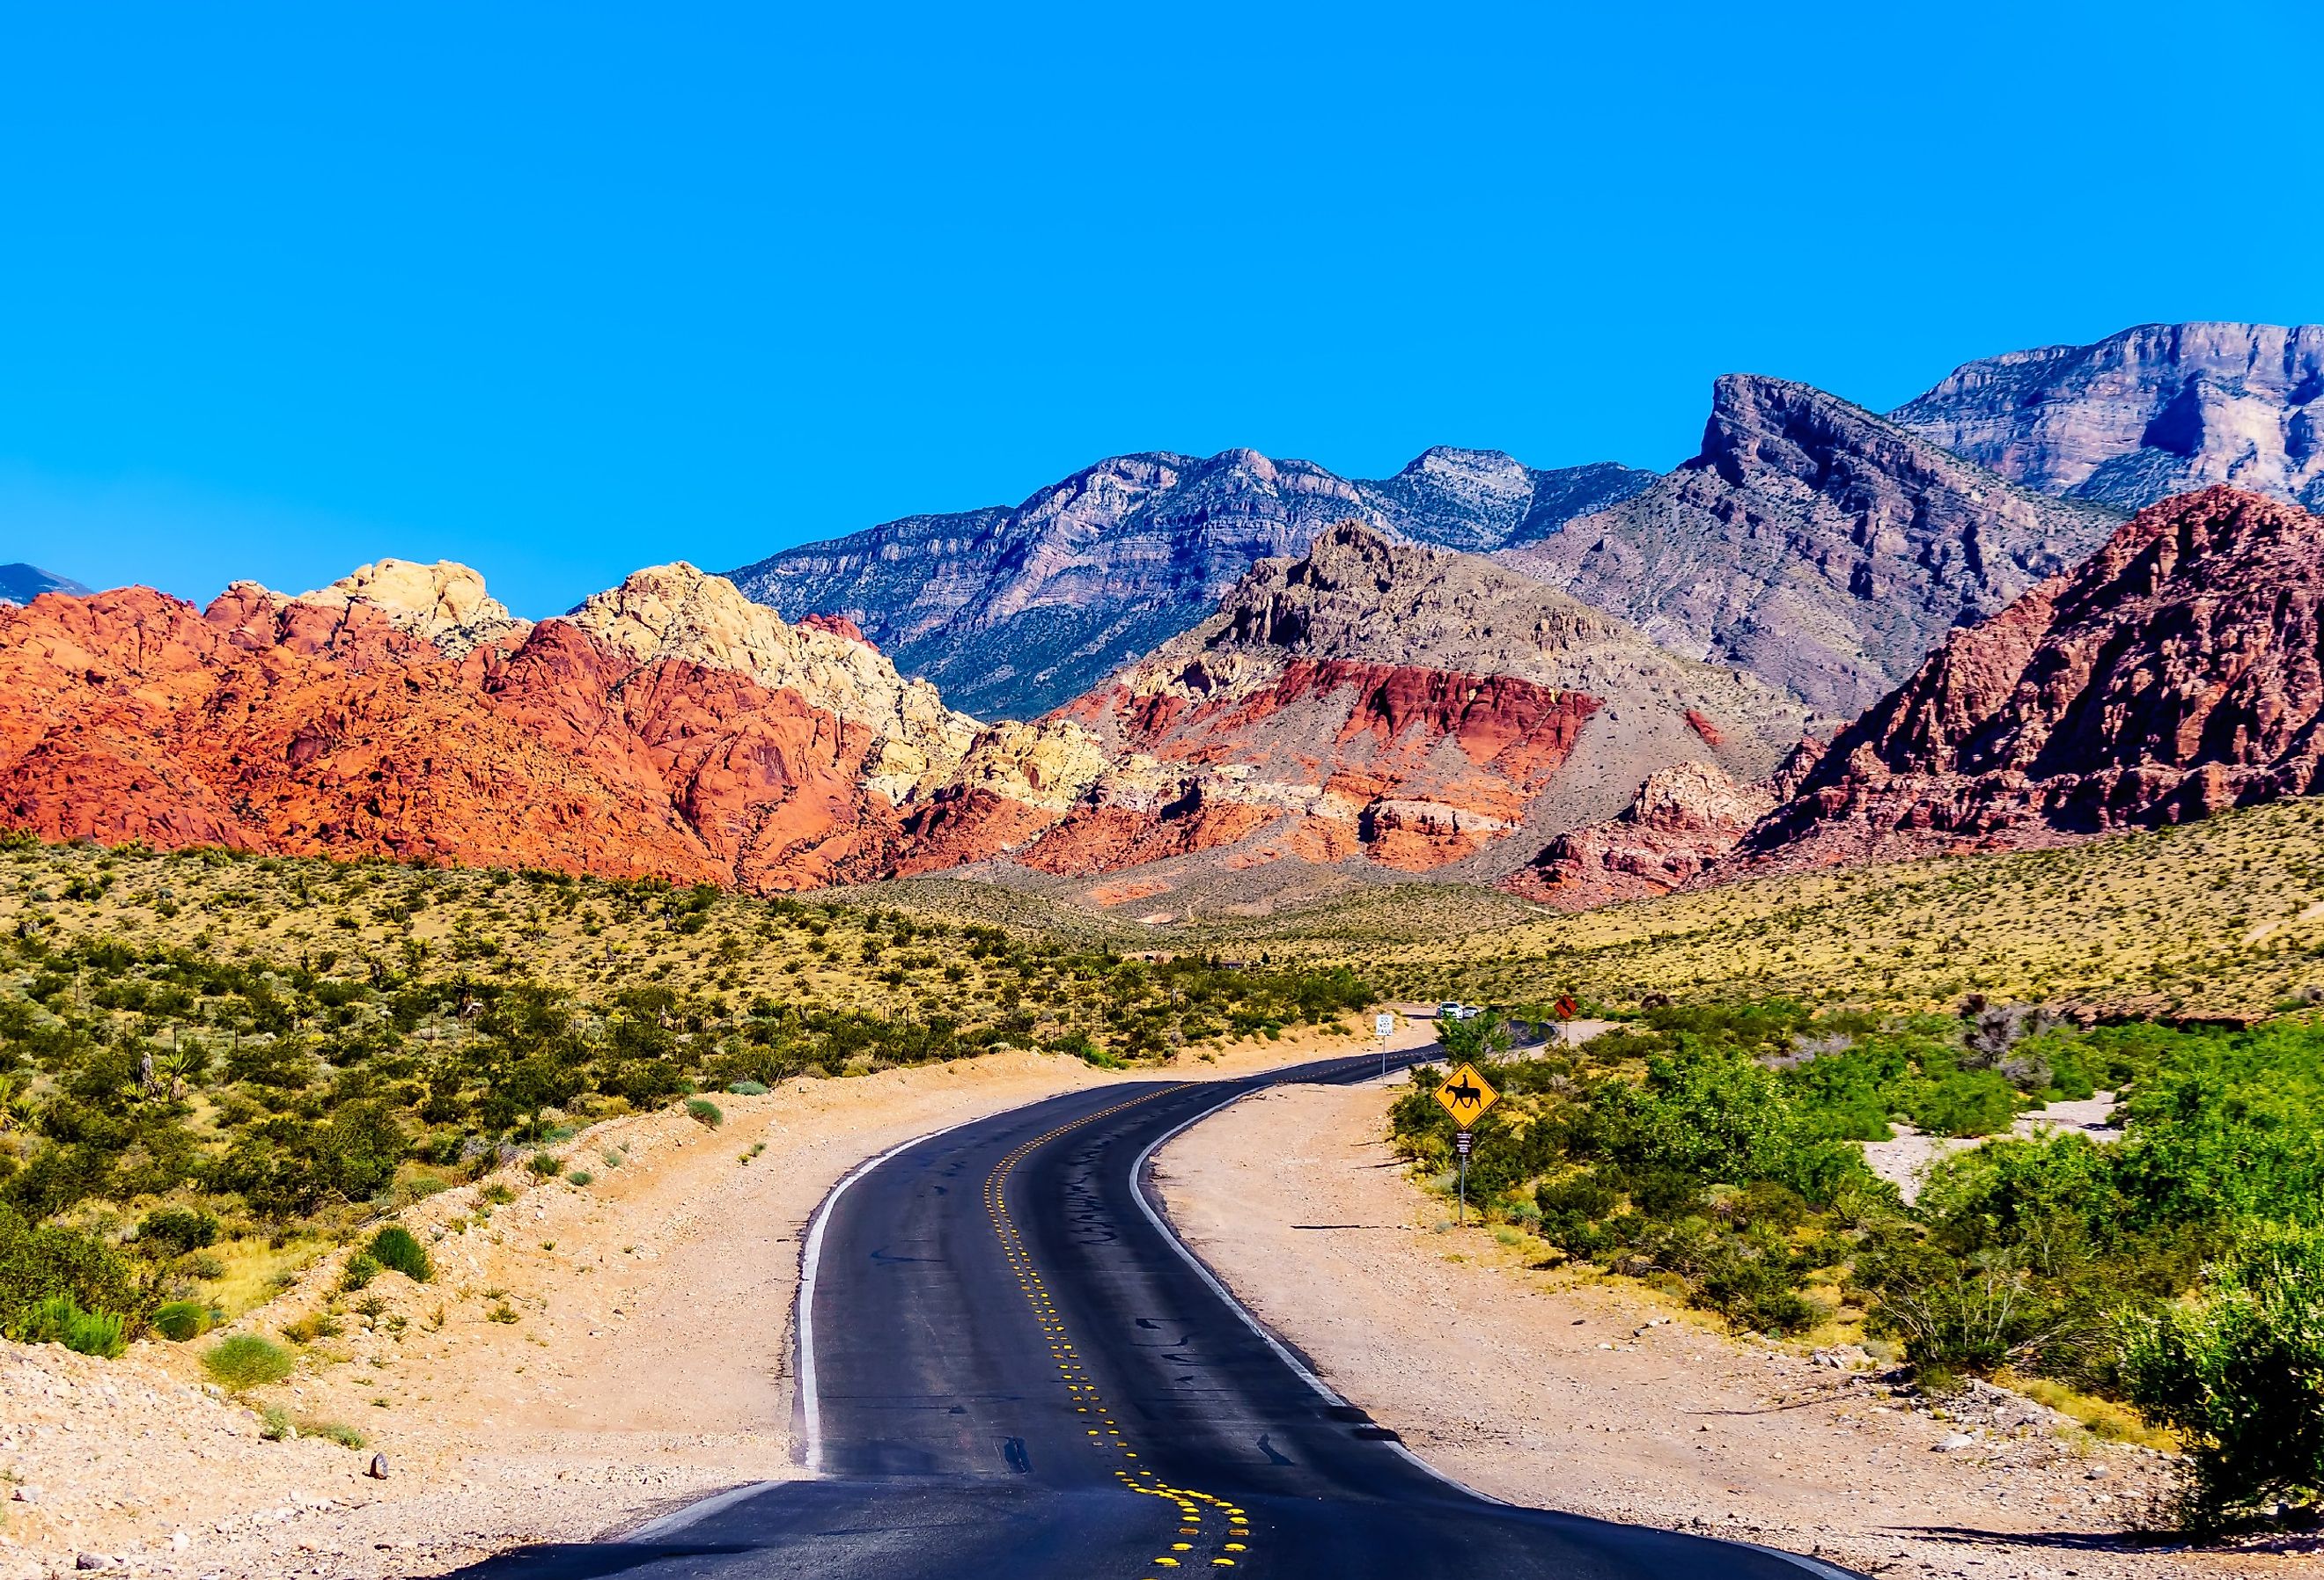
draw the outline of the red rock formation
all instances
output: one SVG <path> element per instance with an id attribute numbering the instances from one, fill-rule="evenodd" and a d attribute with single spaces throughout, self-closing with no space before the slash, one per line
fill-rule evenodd
<path id="1" fill-rule="evenodd" d="M 1713 766 L 1698 761 L 1660 771 L 1645 781 L 1632 804 L 1613 819 L 1569 831 L 1551 841 L 1526 870 L 1504 882 L 1503 888 L 1572 910 L 1666 893 L 1697 881 L 1714 862 L 1727 854 L 1774 802 L 1774 796 L 1759 787 L 1738 788 Z"/>
<path id="2" fill-rule="evenodd" d="M 862 786 L 873 733 L 734 672 L 670 660 L 642 665 L 564 622 L 545 622 L 507 650 L 487 644 L 456 663 L 356 606 L 324 611 L 236 590 L 199 615 L 189 605 L 142 588 L 0 611 L 0 818 L 51 837 L 222 845 L 295 854 L 361 854 L 795 887 L 886 868 L 900 835 L 893 808 Z"/>
<path id="3" fill-rule="evenodd" d="M 838 614 L 808 613 L 794 623 L 804 628 L 822 631 L 868 646 L 872 645 L 855 622 L 845 615 Z"/>
<path id="4" fill-rule="evenodd" d="M 1198 791 L 1151 813 L 1118 805 L 1076 805 L 1061 823 L 1019 858 L 1027 865 L 1050 873 L 1074 876 L 1109 873 L 1232 845 L 1279 820 L 1285 815 L 1279 808 L 1205 800 Z"/>
<path id="5" fill-rule="evenodd" d="M 1035 840 L 1058 822 L 1058 813 L 1003 796 L 981 786 L 945 788 L 909 812 L 903 821 L 899 846 L 892 866 L 894 875 L 904 876 L 951 869 L 1010 853 Z"/>
<path id="6" fill-rule="evenodd" d="M 2162 502 L 2134 517 L 2079 568 L 2045 580 L 1984 624 L 1955 631 L 1910 680 L 1836 738 L 1816 762 L 1794 765 L 1797 792 L 1751 832 L 1738 855 L 1752 866 L 1807 864 L 1961 847 L 2045 845 L 2122 828 L 2183 821 L 2228 807 L 2312 792 L 2324 781 L 2324 671 L 2319 671 L 2324 643 L 2324 521 L 2291 505 L 2232 488 L 2214 488 Z"/>
<path id="7" fill-rule="evenodd" d="M 1213 772 L 1174 780 L 1076 813 L 1023 859 L 1051 871 L 1110 871 L 1163 845 L 1181 855 L 1237 842 L 1297 814 L 1291 850 L 1309 859 L 1342 860 L 1358 853 L 1406 870 L 1427 870 L 1466 856 L 1519 824 L 1528 804 L 1566 763 L 1598 699 L 1505 675 L 1483 676 L 1424 667 L 1337 659 L 1295 659 L 1267 676 L 1217 687 L 1214 694 L 1191 704 L 1185 691 L 1208 689 L 1196 662 L 1176 676 L 1176 688 L 1139 694 L 1119 684 L 1080 699 L 1065 713 L 1112 741 L 1119 751 Z M 1161 818 L 1176 824 L 1167 839 L 1133 829 Z M 1350 825 L 1344 836 L 1307 826 L 1333 821 Z M 1219 807 L 1240 802 L 1246 815 L 1223 817 Z"/>
<path id="8" fill-rule="evenodd" d="M 1351 521 L 1321 532 L 1303 560 L 1265 562 L 1246 577 L 1213 617 L 1061 710 L 1113 753 L 1106 816 L 1065 825 L 1030 860 L 1115 861 L 1145 846 L 1123 831 L 1138 817 L 1194 799 L 1267 808 L 1270 817 L 1205 821 L 1204 837 L 1236 840 L 1232 871 L 1264 857 L 1332 864 L 1359 857 L 1415 872 L 1471 861 L 1472 874 L 1496 878 L 1522 864 L 1541 836 L 1582 815 L 1613 811 L 1606 798 L 1659 768 L 1710 753 L 1745 777 L 1765 774 L 1805 714 L 1744 677 L 1685 662 L 1566 596 L 1479 559 L 1398 543 Z M 1102 823 L 1117 830 L 1108 840 L 1083 832 Z M 1532 843 L 1508 840 L 1520 827 L 1536 831 Z"/>

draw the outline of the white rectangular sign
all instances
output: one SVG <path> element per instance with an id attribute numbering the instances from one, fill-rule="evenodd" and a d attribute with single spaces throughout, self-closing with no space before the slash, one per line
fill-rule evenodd
<path id="1" fill-rule="evenodd" d="M 1392 1012 L 1379 1012 L 1375 1019 L 1375 1031 L 1377 1036 L 1384 1039 L 1391 1035 L 1395 1030 L 1396 1017 Z"/>

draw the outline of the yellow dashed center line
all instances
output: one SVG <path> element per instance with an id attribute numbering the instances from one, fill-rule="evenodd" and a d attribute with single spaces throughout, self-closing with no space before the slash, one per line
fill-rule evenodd
<path id="1" fill-rule="evenodd" d="M 1158 1091 L 1102 1109 L 1024 1142 L 997 1163 L 985 1183 L 984 1202 L 1010 1266 L 1054 1356 L 1078 1356 L 1005 1205 L 1005 1182 L 1019 1162 L 1038 1148 L 1065 1133 L 1164 1094 Z M 1209 1562 L 1213 1566 L 1235 1567 L 1238 1559 L 1223 1555 L 1247 1552 L 1248 1521 L 1240 1508 L 1196 1489 L 1167 1485 L 1150 1468 L 1118 1466 L 1112 1473 L 1128 1491 L 1170 1501 L 1182 1522 L 1175 1533 L 1181 1537 L 1201 1537 L 1201 1505 L 1207 1505 L 1227 1517 L 1232 1537 Z M 1086 1428 L 1093 1447 L 1130 1462 L 1138 1459 L 1093 1385 L 1082 1377 L 1077 1361 L 1059 1360 L 1058 1368 L 1077 1413 L 1089 1414 L 1094 1406 L 1104 1429 Z M 1180 1539 L 1148 1562 L 1157 1569 L 1181 1567 L 1181 1560 L 1170 1554 L 1190 1553 L 1194 1544 Z"/>

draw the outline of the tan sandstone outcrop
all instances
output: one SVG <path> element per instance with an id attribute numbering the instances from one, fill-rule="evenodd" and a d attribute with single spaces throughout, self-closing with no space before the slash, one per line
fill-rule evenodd
<path id="1" fill-rule="evenodd" d="M 1692 761 L 1657 771 L 1646 780 L 1630 806 L 1614 818 L 1570 831 L 1551 841 L 1528 868 L 1503 885 L 1516 892 L 1572 910 L 1670 892 L 1696 880 L 1775 804 L 1775 796 L 1761 785 L 1738 786 L 1710 762 Z"/>
<path id="2" fill-rule="evenodd" d="M 344 609 L 359 602 L 378 609 L 396 629 L 431 643 L 447 657 L 460 659 L 477 647 L 506 638 L 521 638 L 532 624 L 512 615 L 506 606 L 487 594 L 484 576 L 468 567 L 447 560 L 427 565 L 391 558 L 367 564 L 327 587 L 299 595 L 295 602 L 317 607 Z"/>
<path id="3" fill-rule="evenodd" d="M 830 623 L 788 624 L 770 609 L 746 599 L 733 583 L 681 561 L 635 571 L 617 587 L 593 596 L 564 618 L 644 664 L 671 658 L 747 675 L 770 689 L 795 691 L 811 706 L 869 727 L 880 737 L 870 785 L 895 805 L 949 777 L 979 738 L 976 721 L 946 708 L 933 685 L 906 679 L 873 646 L 830 628 Z"/>

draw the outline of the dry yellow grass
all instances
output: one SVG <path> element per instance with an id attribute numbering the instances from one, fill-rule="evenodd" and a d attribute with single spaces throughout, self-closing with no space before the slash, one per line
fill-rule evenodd
<path id="1" fill-rule="evenodd" d="M 1680 997 L 1782 994 L 1914 1009 L 1951 1007 L 1967 993 L 2080 1005 L 2100 1013 L 2237 1018 L 2258 1014 L 2324 982 L 2324 801 L 2295 800 L 2183 826 L 2040 852 L 1952 856 L 1754 882 L 1382 948 L 1372 956 L 1371 978 L 1382 990 L 1424 997 L 1447 993 L 1510 1003 L 1541 999 L 1570 987 L 1618 1005 L 1657 993 Z"/>
<path id="2" fill-rule="evenodd" d="M 2180 827 L 2040 852 L 1948 857 L 1762 880 L 1567 916 L 1477 886 L 1413 882 L 1370 886 L 1323 904 L 1227 923 L 1144 929 L 1023 891 L 938 878 L 881 885 L 827 897 L 958 925 L 995 926 L 1076 947 L 1351 963 L 1388 994 L 1526 1003 L 1571 988 L 1618 1005 L 1657 993 L 1675 996 L 1784 994 L 1908 1008 L 1952 1006 L 1966 993 L 2081 1004 L 2100 1012 L 2244 1017 L 2324 983 L 2324 800 L 2294 800 Z M 654 905 L 622 906 L 617 886 L 581 883 L 546 893 L 502 873 L 289 861 L 113 860 L 104 851 L 53 848 L 23 855 L 0 889 L 0 929 L 32 920 L 142 941 L 191 942 L 274 958 L 364 958 L 585 985 L 660 981 L 679 990 L 849 1005 L 873 1013 L 928 1013 L 983 985 L 972 966 L 964 984 L 935 980 L 940 965 L 963 964 L 957 941 L 929 940 L 863 961 L 861 928 L 843 918 L 821 950 L 750 897 L 722 896 L 687 933 Z M 825 895 L 803 897 L 818 921 Z"/>

